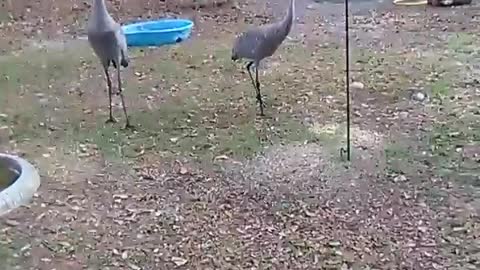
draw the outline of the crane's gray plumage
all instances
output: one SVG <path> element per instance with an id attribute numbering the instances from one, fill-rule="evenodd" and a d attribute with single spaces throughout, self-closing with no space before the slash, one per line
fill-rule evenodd
<path id="1" fill-rule="evenodd" d="M 295 18 L 295 0 L 289 0 L 291 1 L 287 12 L 283 19 L 275 23 L 252 27 L 238 36 L 235 41 L 232 50 L 232 60 L 235 61 L 239 59 L 247 59 L 249 62 L 246 67 L 257 94 L 256 98 L 260 105 L 260 114 L 264 116 L 263 109 L 264 106 L 260 91 L 260 84 L 258 78 L 258 68 L 260 61 L 268 57 L 272 56 L 285 39 L 290 32 Z M 255 67 L 255 81 L 253 78 L 251 71 L 251 67 Z"/>
<path id="2" fill-rule="evenodd" d="M 124 112 L 126 120 L 126 128 L 131 128 L 125 104 L 122 87 L 120 72 L 120 66 L 128 67 L 128 59 L 126 39 L 120 24 L 116 23 L 107 10 L 104 0 L 93 0 L 93 5 L 88 22 L 87 32 L 88 40 L 95 53 L 100 60 L 104 69 L 107 82 L 110 105 L 110 117 L 106 122 L 116 122 L 112 114 L 112 85 L 108 69 L 111 63 L 117 71 L 118 91 L 121 97 Z"/>

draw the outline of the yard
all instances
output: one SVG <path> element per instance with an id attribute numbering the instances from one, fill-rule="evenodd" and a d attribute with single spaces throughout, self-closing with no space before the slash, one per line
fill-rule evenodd
<path id="1" fill-rule="evenodd" d="M 350 163 L 340 160 L 339 150 L 345 143 L 344 29 L 343 6 L 297 0 L 298 19 L 290 37 L 273 57 L 264 63 L 260 76 L 266 101 L 266 117 L 258 116 L 254 93 L 243 64 L 231 62 L 231 46 L 236 33 L 253 23 L 258 24 L 279 19 L 286 3 L 279 1 L 265 10 L 265 0 L 205 7 L 197 11 L 167 2 L 140 0 L 107 1 L 115 18 L 123 22 L 142 18 L 174 15 L 195 20 L 193 37 L 178 45 L 144 50 L 130 49 L 131 65 L 122 71 L 127 105 L 136 131 L 125 130 L 120 100 L 115 96 L 115 124 L 106 124 L 108 105 L 105 80 L 99 63 L 83 36 L 88 7 L 83 1 L 15 1 L 7 9 L 5 0 L 0 15 L 0 151 L 18 153 L 36 165 L 42 176 L 41 188 L 31 204 L 0 218 L 0 260 L 5 270 L 16 269 L 153 269 L 478 269 L 480 265 L 480 141 L 479 42 L 478 5 L 452 8 L 399 7 L 353 2 L 351 35 L 352 79 L 365 87 L 352 89 L 353 159 Z M 422 102 L 411 97 L 419 90 L 428 97 Z"/>

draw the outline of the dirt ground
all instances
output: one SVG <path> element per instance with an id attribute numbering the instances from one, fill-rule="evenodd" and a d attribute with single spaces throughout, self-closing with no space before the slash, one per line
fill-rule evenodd
<path id="1" fill-rule="evenodd" d="M 191 18 L 196 23 L 191 39 L 175 46 L 143 50 L 131 49 L 132 64 L 123 72 L 129 111 L 138 130 L 132 132 L 121 129 L 124 122 L 118 100 L 114 101 L 117 124 L 105 124 L 108 114 L 104 77 L 97 60 L 83 38 L 90 1 L 1 1 L 0 22 L 0 150 L 20 154 L 36 165 L 43 177 L 40 189 L 30 205 L 17 209 L 0 219 L 0 259 L 3 269 L 320 269 L 478 269 L 480 265 L 480 93 L 478 89 L 479 46 L 478 5 L 452 8 L 396 7 L 388 3 L 352 2 L 351 34 L 352 80 L 364 85 L 352 90 L 352 162 L 341 160 L 339 150 L 345 144 L 344 41 L 343 5 L 297 0 L 297 20 L 290 38 L 260 69 L 267 105 L 265 119 L 257 115 L 252 88 L 243 66 L 230 61 L 230 47 L 235 34 L 249 24 L 270 22 L 281 17 L 285 1 L 231 1 L 197 2 L 192 9 L 187 1 L 107 1 L 114 17 L 125 23 L 142 18 L 174 16 Z M 427 96 L 419 102 L 417 91 Z"/>

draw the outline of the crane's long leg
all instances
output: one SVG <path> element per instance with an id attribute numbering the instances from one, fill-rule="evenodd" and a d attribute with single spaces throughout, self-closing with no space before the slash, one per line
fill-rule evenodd
<path id="1" fill-rule="evenodd" d="M 260 113 L 263 117 L 264 115 L 264 110 L 263 112 L 264 106 L 264 105 L 261 94 L 260 89 L 260 83 L 258 77 L 258 62 L 255 66 L 255 73 L 256 75 L 255 80 L 257 92 L 257 96 L 256 97 L 260 105 Z"/>
<path id="2" fill-rule="evenodd" d="M 112 110 L 112 84 L 108 70 L 108 66 L 103 68 L 105 69 L 104 70 L 106 77 L 108 89 L 109 101 L 109 119 L 105 122 L 108 123 L 115 123 L 116 121 L 117 120 L 113 117 Z"/>
<path id="3" fill-rule="evenodd" d="M 121 98 L 123 110 L 125 115 L 126 121 L 125 129 L 133 129 L 133 126 L 130 124 L 128 116 L 123 93 L 121 79 L 120 71 L 120 67 L 121 66 L 117 65 L 117 71 L 118 89 L 119 93 Z"/>
<path id="4" fill-rule="evenodd" d="M 251 62 L 249 62 L 246 66 L 246 68 L 248 72 L 250 78 L 253 86 L 256 92 L 257 92 L 257 89 L 255 81 L 251 73 L 251 68 L 254 63 L 253 61 Z"/>
<path id="5" fill-rule="evenodd" d="M 262 116 L 264 115 L 263 110 L 264 105 L 261 97 L 260 88 L 260 84 L 258 80 L 258 71 L 256 67 L 255 66 L 256 72 L 256 79 L 254 80 L 253 76 L 251 73 L 251 68 L 254 63 L 253 61 L 251 62 L 249 62 L 246 67 L 251 80 L 253 85 L 256 92 L 256 98 L 260 105 L 260 113 Z"/>

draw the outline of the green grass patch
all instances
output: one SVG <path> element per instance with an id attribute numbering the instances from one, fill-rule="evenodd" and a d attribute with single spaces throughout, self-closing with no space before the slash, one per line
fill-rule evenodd
<path id="1" fill-rule="evenodd" d="M 432 83 L 431 88 L 431 96 L 439 100 L 442 100 L 447 97 L 450 93 L 451 86 L 449 81 L 442 79 L 441 79 Z"/>
<path id="2" fill-rule="evenodd" d="M 473 34 L 469 33 L 465 33 L 459 32 L 461 33 L 456 33 L 449 38 L 448 41 L 448 48 L 453 51 L 457 53 L 471 53 L 473 52 L 475 48 L 474 43 L 475 45 L 476 38 Z"/>
<path id="3" fill-rule="evenodd" d="M 21 56 L 15 55 L 8 55 L 1 58 L 0 74 L 0 113 L 5 114 L 0 120 L 2 125 L 8 125 L 12 132 L 10 139 L 18 142 L 32 140 L 56 144 L 49 135 L 48 126 L 52 119 L 56 119 L 60 114 L 58 108 L 63 107 L 74 106 L 76 102 L 75 98 L 67 94 L 69 85 L 78 78 L 78 70 L 82 59 L 79 51 L 57 51 L 33 50 L 24 52 Z"/>
<path id="4" fill-rule="evenodd" d="M 435 124 L 430 136 L 430 145 L 434 163 L 436 166 L 437 172 L 440 176 L 449 177 L 457 181 L 462 183 L 476 186 L 480 186 L 480 170 L 476 161 L 469 158 L 464 158 L 464 149 L 467 147 L 480 147 L 480 122 L 477 115 L 470 117 L 465 117 L 458 119 L 452 119 L 446 122 Z"/>
<path id="5" fill-rule="evenodd" d="M 11 19 L 11 18 L 10 14 L 6 8 L 2 8 L 0 11 L 0 21 L 1 23 L 10 21 Z"/>
<path id="6" fill-rule="evenodd" d="M 105 125 L 102 120 L 97 123 L 97 127 L 90 132 L 83 131 L 70 133 L 74 138 L 71 142 L 94 143 L 100 151 L 110 158 L 114 159 L 138 156 L 143 150 L 166 152 L 171 154 L 188 156 L 202 161 L 210 160 L 219 155 L 226 155 L 238 158 L 248 157 L 260 151 L 265 146 L 271 144 L 296 141 L 312 141 L 318 137 L 296 120 L 285 115 L 275 119 L 261 120 L 257 123 L 254 118 L 248 115 L 235 117 L 235 115 L 229 114 L 229 118 L 220 119 L 208 109 L 204 109 L 191 99 L 178 104 L 172 101 L 166 102 L 158 111 L 140 112 L 133 114 L 132 119 L 138 126 L 138 132 L 130 133 L 119 129 L 118 125 Z"/>
<path id="7" fill-rule="evenodd" d="M 186 44 L 185 47 L 175 46 L 162 53 L 162 57 L 153 63 L 143 59 L 135 59 L 135 68 L 137 72 L 147 74 L 153 78 L 164 80 L 165 99 L 151 110 L 131 111 L 131 121 L 139 127 L 136 133 L 130 133 L 119 129 L 123 123 L 112 125 L 104 125 L 105 119 L 99 119 L 95 125 L 86 129 L 72 123 L 67 127 L 69 144 L 75 148 L 81 143 L 94 143 L 102 153 L 113 159 L 138 156 L 142 151 L 159 151 L 188 156 L 201 160 L 210 160 L 219 155 L 227 155 L 235 157 L 247 157 L 260 151 L 266 145 L 287 142 L 316 140 L 316 135 L 312 133 L 292 115 L 281 113 L 277 115 L 274 105 L 279 103 L 277 98 L 265 110 L 274 117 L 260 120 L 255 117 L 257 109 L 254 99 L 253 90 L 247 75 L 240 72 L 241 68 L 230 61 L 230 47 L 220 45 L 215 47 L 207 46 L 202 48 L 197 44 Z M 265 78 L 265 95 L 273 96 L 274 86 L 269 85 L 270 78 Z M 296 104 L 290 94 L 284 101 Z M 131 99 L 140 90 L 136 90 L 128 93 Z M 117 115 L 117 119 L 123 121 L 123 116 Z M 147 85 L 141 85 L 142 89 L 147 89 Z M 132 54 L 142 54 L 140 51 Z M 234 82 L 243 79 L 241 83 Z M 129 82 L 130 87 L 135 83 Z"/>
<path id="8" fill-rule="evenodd" d="M 14 266 L 17 265 L 18 259 L 14 257 L 13 253 L 14 253 L 12 248 L 7 244 L 1 242 L 0 240 L 0 255 L 1 269 L 7 270 L 11 270 L 14 269 Z"/>
<path id="9" fill-rule="evenodd" d="M 414 164 L 414 157 L 411 150 L 408 145 L 404 142 L 393 142 L 386 145 L 384 150 L 385 152 L 385 156 L 387 164 L 387 169 L 389 173 L 398 174 L 409 174 L 412 170 L 412 164 Z"/>
<path id="10" fill-rule="evenodd" d="M 318 47 L 312 52 L 297 44 L 283 46 L 269 73 L 261 76 L 262 89 L 267 101 L 266 113 L 270 118 L 260 119 L 256 117 L 257 109 L 252 86 L 247 74 L 241 72 L 244 66 L 231 61 L 230 41 L 218 41 L 213 47 L 211 41 L 198 40 L 171 47 L 143 51 L 131 49 L 132 66 L 122 72 L 132 122 L 138 126 L 138 131 L 133 133 L 122 130 L 124 119 L 121 110 L 115 110 L 115 116 L 120 122 L 112 126 L 104 123 L 108 116 L 107 95 L 103 93 L 105 82 L 100 66 L 88 46 L 44 53 L 33 53 L 5 58 L 6 64 L 0 67 L 0 87 L 8 90 L 0 93 L 1 113 L 8 114 L 2 123 L 12 127 L 14 141 L 26 141 L 47 146 L 54 145 L 61 149 L 83 151 L 80 145 L 88 143 L 96 146 L 100 152 L 113 159 L 139 156 L 142 152 L 160 151 L 189 156 L 202 160 L 208 160 L 220 155 L 247 157 L 260 151 L 268 144 L 318 140 L 326 140 L 296 120 L 307 109 L 329 117 L 332 110 L 323 106 L 325 95 L 343 92 L 343 66 L 337 64 L 343 50 L 336 47 Z M 390 66 L 386 71 L 384 63 L 395 60 L 401 63 L 399 55 L 376 55 L 372 52 L 359 52 L 354 57 L 364 71 L 356 79 L 365 83 L 367 88 L 395 94 L 397 90 L 404 90 L 406 85 L 412 78 L 402 65 Z M 76 94 L 67 94 L 72 87 L 103 100 L 91 105 L 89 99 L 81 98 Z M 439 95 L 446 94 L 448 89 L 438 81 L 434 87 Z M 152 95 L 148 108 L 145 99 Z M 93 111 L 90 115 L 84 113 L 85 109 Z M 112 78 L 115 88 L 116 80 L 113 72 Z"/>

